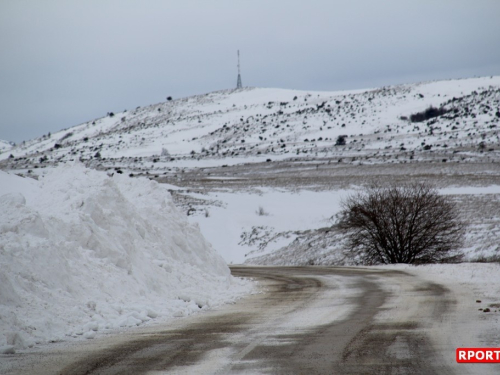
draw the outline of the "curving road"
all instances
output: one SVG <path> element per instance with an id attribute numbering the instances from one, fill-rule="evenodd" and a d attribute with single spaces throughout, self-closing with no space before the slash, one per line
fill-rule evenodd
<path id="1" fill-rule="evenodd" d="M 262 291 L 219 309 L 173 322 L 166 327 L 154 326 L 76 346 L 61 347 L 42 354 L 32 353 L 10 373 L 65 374 L 317 374 L 457 374 L 477 373 L 478 367 L 455 364 L 455 349 L 457 344 L 452 336 L 455 305 L 455 296 L 442 285 L 425 282 L 404 272 L 356 268 L 324 267 L 231 267 L 235 276 L 253 278 L 260 281 Z M 483 373 L 499 371 L 491 365 Z"/>

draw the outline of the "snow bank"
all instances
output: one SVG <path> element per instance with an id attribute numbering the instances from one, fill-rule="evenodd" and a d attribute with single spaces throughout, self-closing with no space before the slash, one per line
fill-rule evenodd
<path id="1" fill-rule="evenodd" d="M 27 347 L 39 342 L 60 340 L 66 336 L 94 338 L 96 331 L 139 325 L 157 317 L 185 316 L 199 310 L 231 300 L 250 290 L 250 285 L 232 277 L 226 264 L 202 236 L 197 226 L 189 224 L 181 213 L 176 210 L 165 187 L 152 181 L 115 174 L 111 177 L 75 163 L 64 165 L 50 171 L 38 181 L 0 172 L 0 344 L 5 349 Z"/>

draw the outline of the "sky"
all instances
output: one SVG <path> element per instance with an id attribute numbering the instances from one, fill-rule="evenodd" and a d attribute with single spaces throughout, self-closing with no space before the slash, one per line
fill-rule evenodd
<path id="1" fill-rule="evenodd" d="M 104 116 L 109 112 L 116 112 L 165 101 L 167 96 L 178 98 L 224 89 L 235 89 L 237 77 L 237 49 L 241 56 L 241 75 L 244 86 L 321 91 L 368 88 L 423 81 L 481 76 L 500 75 L 500 0 L 361 0 L 345 1 L 323 0 L 215 0 L 134 0 L 0 0 L 0 139 L 18 143 Z"/>

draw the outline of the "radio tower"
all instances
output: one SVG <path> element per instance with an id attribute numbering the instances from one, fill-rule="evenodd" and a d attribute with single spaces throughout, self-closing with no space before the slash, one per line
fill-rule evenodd
<path id="1" fill-rule="evenodd" d="M 242 88 L 242 84 L 240 70 L 240 61 L 239 50 L 237 51 L 238 61 L 238 66 L 237 64 L 238 70 L 237 85 L 236 89 L 240 89 Z"/>

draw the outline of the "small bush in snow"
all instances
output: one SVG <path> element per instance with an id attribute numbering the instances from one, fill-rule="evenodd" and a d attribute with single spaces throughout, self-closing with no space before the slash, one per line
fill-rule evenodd
<path id="1" fill-rule="evenodd" d="M 422 183 L 409 185 L 384 187 L 373 186 L 364 191 L 349 197 L 343 203 L 343 209 L 340 214 L 339 227 L 347 236 L 347 246 L 349 254 L 361 260 L 363 264 L 414 263 L 427 263 L 457 261 L 462 257 L 458 249 L 462 243 L 464 235 L 464 225 L 459 219 L 455 204 L 446 197 L 440 195 L 432 186 Z"/>
<path id="2" fill-rule="evenodd" d="M 60 140 L 61 141 L 66 139 L 72 136 L 74 134 L 71 132 L 69 132 L 65 134 Z"/>
<path id="3" fill-rule="evenodd" d="M 339 135 L 337 138 L 335 145 L 338 146 L 342 146 L 346 145 L 346 136 L 342 135 Z"/>
<path id="4" fill-rule="evenodd" d="M 269 214 L 265 211 L 263 207 L 259 206 L 258 210 L 255 212 L 260 216 L 268 216 Z"/>

